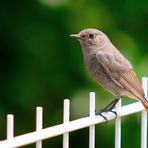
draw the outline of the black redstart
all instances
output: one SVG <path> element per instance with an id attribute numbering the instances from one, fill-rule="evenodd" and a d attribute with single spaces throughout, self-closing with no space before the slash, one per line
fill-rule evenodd
<path id="1" fill-rule="evenodd" d="M 148 111 L 148 102 L 145 98 L 144 92 L 138 79 L 134 71 L 133 70 L 131 63 L 123 56 L 111 42 L 109 38 L 101 31 L 96 29 L 90 28 L 82 30 L 80 33 L 70 35 L 70 37 L 75 38 L 79 40 L 82 48 L 85 65 L 92 76 L 101 86 L 111 93 L 117 97 L 106 107 L 102 110 L 101 109 L 101 113 L 104 111 L 111 111 L 120 98 L 124 96 L 128 96 L 129 97 L 140 101 L 144 106 L 147 111 Z"/>

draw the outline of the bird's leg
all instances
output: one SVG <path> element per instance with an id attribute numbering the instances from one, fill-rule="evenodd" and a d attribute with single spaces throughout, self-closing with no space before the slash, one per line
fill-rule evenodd
<path id="1" fill-rule="evenodd" d="M 114 111 L 111 110 L 115 107 L 116 103 L 120 100 L 119 99 L 115 99 L 115 101 L 109 108 L 104 111 L 108 112 L 106 111 L 111 112 L 115 114 L 115 119 L 117 117 L 117 113 L 118 112 Z"/>
<path id="2" fill-rule="evenodd" d="M 114 110 L 113 112 L 112 110 L 116 104 L 120 99 L 121 98 L 116 98 L 104 108 L 100 110 L 100 111 L 96 113 L 96 115 L 100 115 L 101 116 L 106 120 L 107 118 L 106 117 L 104 118 L 105 117 L 101 114 L 104 112 L 111 112 L 115 114 L 117 118 L 117 114 Z"/>
<path id="3" fill-rule="evenodd" d="M 107 111 L 114 112 L 116 114 L 114 111 L 112 111 L 112 110 L 120 99 L 121 98 L 115 98 L 108 106 L 104 108 L 104 111 Z M 112 103 L 112 104 L 111 105 L 111 103 Z"/>

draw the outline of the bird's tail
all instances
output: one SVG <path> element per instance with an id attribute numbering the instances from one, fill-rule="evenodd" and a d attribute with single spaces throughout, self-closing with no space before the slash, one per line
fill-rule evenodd
<path id="1" fill-rule="evenodd" d="M 145 99 L 140 100 L 144 107 L 145 107 L 146 111 L 148 111 L 148 100 L 144 98 Z"/>

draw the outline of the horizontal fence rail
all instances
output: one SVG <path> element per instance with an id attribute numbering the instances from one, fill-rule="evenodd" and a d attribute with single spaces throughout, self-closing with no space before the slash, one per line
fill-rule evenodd
<path id="1" fill-rule="evenodd" d="M 95 148 L 95 125 L 103 122 L 107 122 L 99 115 L 95 115 L 95 93 L 91 91 L 90 96 L 90 100 L 89 115 L 88 117 L 84 117 L 76 120 L 70 121 L 70 100 L 66 99 L 67 100 L 64 100 L 63 123 L 61 124 L 46 128 L 42 128 L 43 122 L 43 108 L 41 107 L 37 107 L 36 112 L 36 131 L 17 136 L 14 136 L 14 116 L 12 115 L 7 115 L 7 136 L 6 140 L 0 141 L 0 148 L 9 148 L 18 147 L 26 145 L 33 143 L 36 143 L 36 148 L 42 148 L 42 140 L 48 139 L 59 135 L 63 135 L 63 148 L 68 148 L 69 146 L 69 133 L 73 131 L 88 127 L 89 127 L 89 148 Z M 103 113 L 103 114 L 108 120 L 112 120 L 115 119 L 115 148 L 121 148 L 121 120 L 123 116 L 125 116 L 139 112 L 141 112 L 141 148 L 147 148 L 147 113 L 144 108 L 142 104 L 140 102 L 134 103 L 124 106 L 121 107 L 121 99 L 116 105 L 115 109 L 112 111 L 116 111 L 118 115 L 116 119 L 115 118 L 115 114 L 108 112 Z M 142 80 L 142 85 L 144 89 L 146 98 L 147 98 L 148 86 L 148 80 L 145 76 Z"/>

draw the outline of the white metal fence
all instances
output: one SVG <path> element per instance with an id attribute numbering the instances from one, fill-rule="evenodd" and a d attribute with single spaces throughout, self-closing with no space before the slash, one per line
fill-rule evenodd
<path id="1" fill-rule="evenodd" d="M 11 114 L 7 115 L 7 136 L 6 140 L 0 141 L 0 148 L 7 148 L 18 147 L 26 145 L 33 143 L 36 143 L 36 148 L 41 148 L 42 146 L 42 140 L 52 138 L 50 137 L 55 137 L 59 135 L 63 135 L 63 148 L 68 148 L 69 146 L 69 133 L 72 131 L 78 130 L 87 127 L 89 127 L 89 148 L 95 148 L 95 125 L 106 121 L 103 118 L 98 115 L 97 117 L 95 114 L 95 93 L 91 91 L 90 96 L 90 101 L 89 116 L 87 117 L 81 118 L 76 120 L 70 121 L 70 100 L 66 99 L 67 100 L 64 100 L 63 123 L 58 125 L 42 129 L 42 125 L 43 119 L 42 120 L 43 114 L 43 108 L 41 107 L 37 107 L 36 112 L 36 131 L 24 134 L 25 135 L 14 136 L 14 116 Z M 118 115 L 119 116 L 115 119 L 115 115 L 111 113 L 104 113 L 108 120 L 116 119 L 115 120 L 115 148 L 121 148 L 121 118 L 130 114 L 135 114 L 133 113 L 141 112 L 141 148 L 147 148 L 147 113 L 140 102 L 131 104 L 121 107 L 121 100 L 117 103 L 116 108 L 116 110 Z M 148 92 L 148 78 L 144 77 L 142 80 L 142 85 L 144 89 L 146 98 L 147 98 Z"/>

